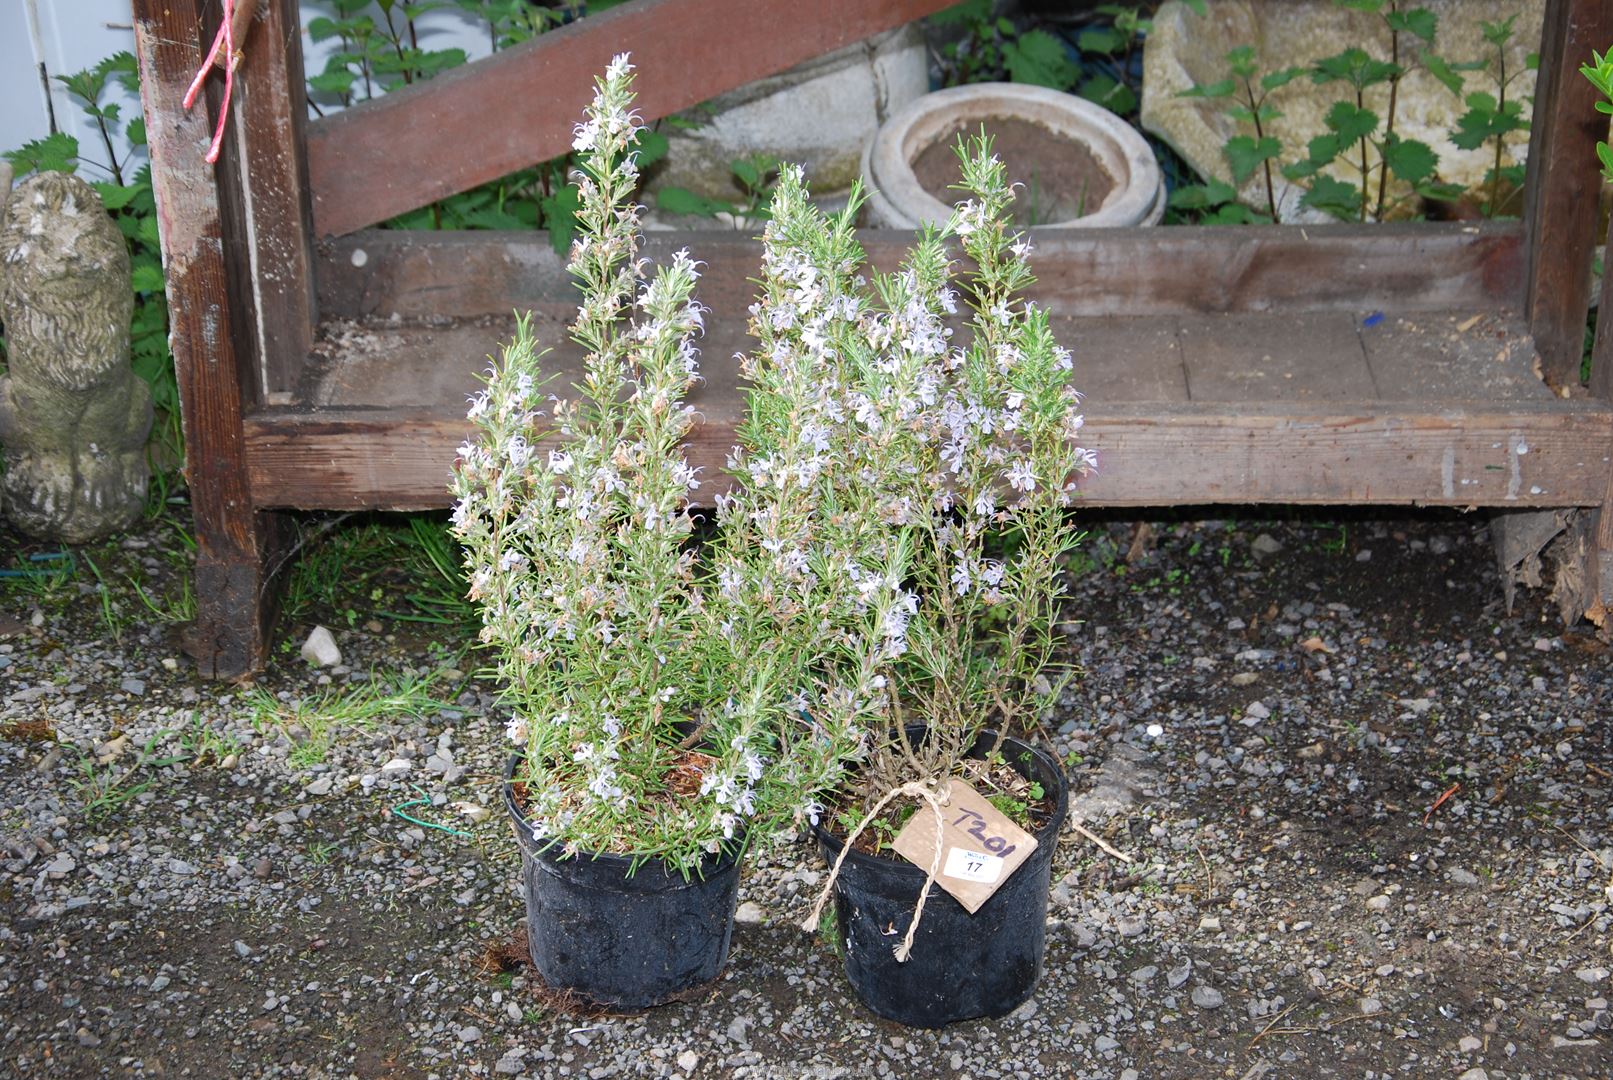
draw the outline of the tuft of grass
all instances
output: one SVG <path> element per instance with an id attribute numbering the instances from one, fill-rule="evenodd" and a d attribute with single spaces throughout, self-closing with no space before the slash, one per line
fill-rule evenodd
<path id="1" fill-rule="evenodd" d="M 78 751 L 78 775 L 69 779 L 69 783 L 81 801 L 87 823 L 96 827 L 118 814 L 130 801 L 149 788 L 156 779 L 151 771 L 186 761 L 185 755 L 155 756 L 155 747 L 174 732 L 164 728 L 149 737 L 133 763 L 120 772 L 114 763 L 102 764 L 95 759 L 93 752 Z"/>
<path id="2" fill-rule="evenodd" d="M 191 765 L 200 766 L 210 759 L 216 766 L 232 756 L 239 757 L 246 749 L 242 741 L 220 727 L 216 728 L 208 723 L 199 712 L 193 711 L 187 724 L 178 734 L 178 740 L 181 751 L 188 758 Z"/>
<path id="3" fill-rule="evenodd" d="M 817 935 L 820 941 L 831 950 L 838 959 L 844 960 L 845 956 L 844 945 L 841 941 L 835 904 L 831 903 L 825 905 L 818 922 Z"/>
<path id="4" fill-rule="evenodd" d="M 297 546 L 301 556 L 288 577 L 284 609 L 292 619 L 305 618 L 322 607 L 330 607 L 351 626 L 359 622 L 361 610 L 390 620 L 467 626 L 475 622 L 476 611 L 466 598 L 467 584 L 460 567 L 460 552 L 442 515 L 416 514 L 403 519 L 377 518 L 343 526 L 341 518 L 304 533 Z"/>
<path id="5" fill-rule="evenodd" d="M 0 569 L 0 593 L 38 604 L 47 604 L 69 598 L 73 592 L 71 588 L 76 572 L 76 561 L 71 551 L 63 547 L 61 551 L 37 553 L 15 560 L 14 564 Z"/>
<path id="6" fill-rule="evenodd" d="M 263 735 L 276 730 L 287 735 L 295 743 L 288 755 L 288 764 L 301 770 L 324 762 L 336 735 L 347 729 L 369 730 L 379 718 L 391 716 L 422 718 L 443 709 L 452 708 L 452 703 L 437 699 L 431 692 L 438 676 L 415 677 L 410 674 L 391 687 L 373 676 L 370 681 L 342 689 L 330 689 L 313 698 L 283 702 L 263 688 L 253 688 L 247 698 L 254 729 Z"/>

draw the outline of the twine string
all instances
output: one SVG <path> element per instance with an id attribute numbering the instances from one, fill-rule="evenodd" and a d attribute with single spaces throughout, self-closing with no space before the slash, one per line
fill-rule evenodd
<path id="1" fill-rule="evenodd" d="M 223 10 L 221 24 L 210 49 L 199 68 L 182 101 L 184 109 L 188 111 L 195 103 L 207 76 L 214 66 L 222 48 L 224 58 L 225 88 L 215 132 L 204 160 L 210 164 L 216 163 L 221 150 L 223 136 L 232 100 L 235 70 L 242 58 L 236 48 L 233 25 L 235 16 L 235 0 L 222 0 Z"/>
<path id="2" fill-rule="evenodd" d="M 840 870 L 856 839 L 891 801 L 902 795 L 924 800 L 932 811 L 936 832 L 934 853 L 914 913 L 903 939 L 892 951 L 898 963 L 905 963 L 910 957 L 915 934 L 933 884 L 940 870 L 944 820 L 942 807 L 948 796 L 949 784 L 930 781 L 914 781 L 886 791 L 847 837 L 813 908 L 801 925 L 803 930 L 810 932 L 816 929 L 824 905 L 831 894 Z"/>

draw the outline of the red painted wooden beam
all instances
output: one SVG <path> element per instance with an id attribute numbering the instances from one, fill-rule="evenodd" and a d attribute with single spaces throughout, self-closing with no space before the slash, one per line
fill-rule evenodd
<path id="1" fill-rule="evenodd" d="M 639 71 L 637 111 L 647 120 L 677 112 L 747 83 L 944 8 L 956 0 L 753 0 L 639 0 L 601 15 L 590 17 L 473 63 L 309 124 L 307 147 L 316 232 L 322 236 L 345 234 L 563 153 L 570 148 L 573 128 L 593 92 L 593 81 L 616 53 L 630 52 Z"/>

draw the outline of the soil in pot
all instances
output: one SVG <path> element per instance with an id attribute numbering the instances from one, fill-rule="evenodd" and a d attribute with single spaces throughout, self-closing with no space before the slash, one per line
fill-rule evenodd
<path id="1" fill-rule="evenodd" d="M 853 849 L 846 859 L 835 882 L 838 935 L 844 949 L 846 974 L 858 996 L 876 1014 L 912 1026 L 933 1028 L 964 1019 L 1005 1015 L 1029 998 L 1041 977 L 1052 857 L 1068 806 L 1068 790 L 1061 769 L 1049 754 L 1016 739 L 1004 737 L 1000 748 L 1006 761 L 1052 796 L 1052 810 L 1033 831 L 1039 845 L 1031 855 L 973 915 L 938 887 L 933 887 L 917 929 L 910 959 L 899 963 L 892 952 L 911 922 L 926 872 L 891 854 L 872 855 Z M 843 840 L 821 826 L 815 830 L 822 855 L 831 865 L 841 850 Z M 978 755 L 991 746 L 996 736 L 983 733 L 970 756 Z"/>
<path id="2" fill-rule="evenodd" d="M 727 852 L 708 858 L 689 879 L 657 859 L 643 862 L 633 871 L 633 860 L 625 856 L 583 854 L 563 859 L 561 849 L 535 840 L 519 801 L 519 785 L 510 783 L 518 757 L 506 767 L 505 802 L 521 852 L 531 960 L 548 987 L 570 993 L 591 1004 L 616 1012 L 638 1011 L 695 994 L 720 975 L 730 946 L 739 882 L 738 852 Z"/>
<path id="3" fill-rule="evenodd" d="M 1004 163 L 1010 182 L 1020 185 L 1013 209 L 1013 224 L 1023 227 L 1073 220 L 1102 205 L 1117 183 L 1086 144 L 1035 122 L 1013 117 L 996 117 L 960 125 L 922 149 L 910 165 L 916 179 L 925 190 L 946 205 L 955 205 L 964 195 L 952 187 L 958 183 L 958 160 L 954 149 L 960 136 L 976 134 L 982 124 L 993 140 L 993 150 Z"/>

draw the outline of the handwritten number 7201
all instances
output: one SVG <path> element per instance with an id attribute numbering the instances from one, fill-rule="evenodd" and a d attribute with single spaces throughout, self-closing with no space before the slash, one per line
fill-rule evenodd
<path id="1" fill-rule="evenodd" d="M 954 826 L 961 826 L 972 818 L 974 823 L 966 830 L 970 835 L 978 838 L 987 851 L 1001 857 L 1005 857 L 1016 850 L 1016 845 L 1009 844 L 1006 838 L 989 834 L 985 831 L 986 819 L 974 811 L 965 808 L 961 815 L 953 822 Z"/>

